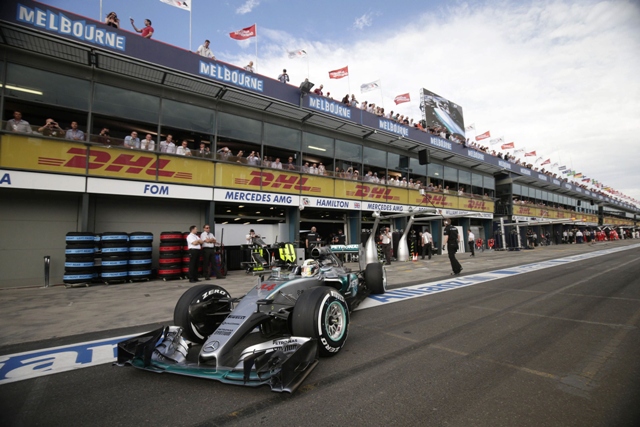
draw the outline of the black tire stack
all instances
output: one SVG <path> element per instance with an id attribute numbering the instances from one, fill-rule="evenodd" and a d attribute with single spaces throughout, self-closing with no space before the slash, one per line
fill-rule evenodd
<path id="1" fill-rule="evenodd" d="M 95 234 L 87 232 L 68 232 L 65 238 L 66 243 L 65 256 L 65 272 L 63 278 L 64 284 L 74 284 L 89 283 L 94 279 L 95 271 Z"/>
<path id="2" fill-rule="evenodd" d="M 126 282 L 128 277 L 129 247 L 129 235 L 125 232 L 104 232 L 101 237 L 102 256 L 101 275 L 101 281 L 106 284 Z"/>
<path id="3" fill-rule="evenodd" d="M 184 240 L 183 233 L 179 231 L 167 231 L 160 234 L 159 257 L 158 278 L 166 281 L 167 280 L 182 279 L 182 251 L 184 244 Z"/>
<path id="4" fill-rule="evenodd" d="M 153 234 L 149 232 L 134 232 L 129 234 L 129 249 L 128 272 L 128 278 L 130 281 L 149 280 L 152 276 L 152 264 L 153 258 L 152 254 L 153 248 Z"/>

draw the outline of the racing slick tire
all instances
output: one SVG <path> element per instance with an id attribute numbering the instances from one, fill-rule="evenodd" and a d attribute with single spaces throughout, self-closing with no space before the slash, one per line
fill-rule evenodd
<path id="1" fill-rule="evenodd" d="M 344 345 L 348 336 L 349 310 L 346 302 L 341 294 L 333 288 L 323 286 L 309 289 L 302 293 L 295 304 L 292 315 L 292 332 L 294 336 L 310 337 L 318 340 L 319 355 L 326 357 L 336 355 Z"/>
<path id="2" fill-rule="evenodd" d="M 174 315 L 174 324 L 183 328 L 183 337 L 195 343 L 204 343 L 208 336 L 212 334 L 225 319 L 231 310 L 230 294 L 222 287 L 215 285 L 197 285 L 187 290 L 180 298 L 175 306 Z M 227 301 L 219 301 L 224 298 Z"/>
<path id="3" fill-rule="evenodd" d="M 382 264 L 380 263 L 371 263 L 366 266 L 365 271 L 365 283 L 367 287 L 368 287 L 372 294 L 384 294 L 387 289 L 387 283 L 386 274 Z"/>

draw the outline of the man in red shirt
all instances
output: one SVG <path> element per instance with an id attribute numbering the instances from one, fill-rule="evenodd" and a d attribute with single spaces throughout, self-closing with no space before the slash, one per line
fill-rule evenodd
<path id="1" fill-rule="evenodd" d="M 133 18 L 131 18 L 130 21 L 133 27 L 136 32 L 141 33 L 142 37 L 147 38 L 151 38 L 154 32 L 151 21 L 149 19 L 145 19 L 144 24 L 145 22 L 145 28 L 141 29 L 139 29 L 135 26 Z"/>

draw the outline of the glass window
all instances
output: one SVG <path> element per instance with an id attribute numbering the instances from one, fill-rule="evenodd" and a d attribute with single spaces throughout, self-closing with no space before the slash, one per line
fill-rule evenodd
<path id="1" fill-rule="evenodd" d="M 218 113 L 218 135 L 242 141 L 248 142 L 261 143 L 261 130 L 262 126 L 260 121 L 225 113 Z"/>
<path id="2" fill-rule="evenodd" d="M 100 84 L 96 84 L 95 87 L 93 109 L 94 112 L 114 117 L 120 117 L 150 123 L 158 123 L 160 101 L 158 97 L 115 87 Z"/>
<path id="3" fill-rule="evenodd" d="M 319 156 L 329 158 L 333 158 L 334 154 L 334 139 L 326 137 L 309 133 L 303 133 L 303 151 L 309 153 Z M 299 148 L 299 141 L 298 146 Z"/>
<path id="4" fill-rule="evenodd" d="M 446 166 L 444 166 L 444 179 L 448 181 L 455 182 L 459 181 L 458 180 L 458 173 L 457 175 L 458 170 L 454 168 Z"/>
<path id="5" fill-rule="evenodd" d="M 518 184 L 513 184 L 513 195 L 522 195 L 522 186 Z"/>
<path id="6" fill-rule="evenodd" d="M 384 151 L 368 147 L 364 147 L 363 154 L 364 154 L 363 163 L 368 166 L 376 167 L 386 169 L 387 163 L 387 153 Z"/>
<path id="7" fill-rule="evenodd" d="M 458 179 L 460 184 L 471 184 L 471 173 L 466 171 L 460 170 L 459 169 Z"/>
<path id="8" fill-rule="evenodd" d="M 428 165 L 428 176 L 431 177 L 439 179 L 443 179 L 443 166 L 438 164 L 436 164 L 432 163 Z"/>
<path id="9" fill-rule="evenodd" d="M 215 116 L 215 112 L 209 109 L 188 104 L 165 99 L 163 100 L 161 121 L 162 125 L 180 129 L 184 129 L 213 134 Z"/>
<path id="10" fill-rule="evenodd" d="M 28 101 L 33 101 L 53 105 L 59 105 L 81 110 L 88 110 L 90 94 L 90 82 L 88 81 L 10 63 L 8 68 L 5 91 L 6 96 Z"/>
<path id="11" fill-rule="evenodd" d="M 471 176 L 471 182 L 474 187 L 483 187 L 483 176 L 478 174 L 472 173 Z"/>
<path id="12" fill-rule="evenodd" d="M 494 177 L 484 176 L 484 180 L 483 178 L 484 184 L 484 188 L 487 189 L 495 189 L 495 179 Z"/>
<path id="13" fill-rule="evenodd" d="M 350 143 L 342 140 L 335 140 L 335 151 L 336 163 L 335 167 L 347 171 L 350 167 L 354 170 L 359 170 L 362 174 L 361 168 L 363 149 L 362 145 Z"/>

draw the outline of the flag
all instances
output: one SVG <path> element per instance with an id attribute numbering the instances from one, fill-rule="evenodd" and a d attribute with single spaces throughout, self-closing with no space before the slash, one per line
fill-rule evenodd
<path id="1" fill-rule="evenodd" d="M 363 93 L 378 89 L 380 89 L 380 80 L 376 80 L 376 81 L 368 83 L 362 84 L 361 87 L 361 93 Z"/>
<path id="2" fill-rule="evenodd" d="M 490 137 L 490 131 L 486 131 L 485 133 L 478 135 L 475 137 L 476 141 L 482 140 Z M 493 142 L 492 140 L 491 142 Z"/>
<path id="3" fill-rule="evenodd" d="M 532 151 L 532 152 L 525 153 L 525 157 L 534 156 L 536 156 L 536 151 Z"/>
<path id="4" fill-rule="evenodd" d="M 408 93 L 404 94 L 402 94 L 395 97 L 394 100 L 395 104 L 397 105 L 401 103 L 410 102 L 410 94 Z"/>
<path id="5" fill-rule="evenodd" d="M 524 149 L 517 149 L 519 150 L 515 150 L 513 153 L 514 155 L 517 154 L 521 153 L 525 151 Z"/>
<path id="6" fill-rule="evenodd" d="M 558 170 L 563 171 L 564 171 L 568 168 L 564 165 L 562 167 L 561 165 L 558 169 Z"/>
<path id="7" fill-rule="evenodd" d="M 244 40 L 252 37 L 256 37 L 257 35 L 256 28 L 256 24 L 255 24 L 251 26 L 235 32 L 229 33 L 230 37 L 236 40 Z"/>
<path id="8" fill-rule="evenodd" d="M 568 174 L 572 171 L 569 170 L 562 170 L 562 174 Z"/>
<path id="9" fill-rule="evenodd" d="M 289 59 L 301 58 L 307 56 L 307 54 L 306 50 L 302 49 L 298 50 L 292 51 L 288 51 L 288 55 Z"/>
<path id="10" fill-rule="evenodd" d="M 162 2 L 184 10 L 191 11 L 191 2 L 190 0 L 186 1 L 174 0 L 159 0 Z"/>
<path id="11" fill-rule="evenodd" d="M 583 174 L 581 173 L 574 173 L 574 177 L 577 178 L 582 178 L 583 176 Z"/>
<path id="12" fill-rule="evenodd" d="M 548 164 L 550 164 L 551 163 L 550 158 L 546 160 L 542 163 L 541 162 L 541 166 Z"/>
<path id="13" fill-rule="evenodd" d="M 552 169 L 553 167 L 557 167 L 559 165 L 557 162 L 551 165 Z"/>
<path id="14" fill-rule="evenodd" d="M 472 124 L 468 125 L 465 129 L 465 131 L 473 131 L 471 130 L 475 131 L 475 124 Z"/>
<path id="15" fill-rule="evenodd" d="M 502 150 L 514 149 L 514 142 L 509 142 L 511 143 L 503 144 L 501 147 Z"/>
<path id="16" fill-rule="evenodd" d="M 488 142 L 490 142 L 490 145 L 495 145 L 499 143 L 503 143 L 504 142 L 504 138 L 503 137 L 499 137 L 499 138 L 492 139 Z"/>
<path id="17" fill-rule="evenodd" d="M 346 66 L 337 70 L 329 71 L 329 78 L 332 79 L 338 79 L 349 76 L 348 66 Z"/>
<path id="18" fill-rule="evenodd" d="M 591 179 L 586 177 L 582 179 L 582 182 L 587 182 L 588 184 L 591 180 Z"/>

